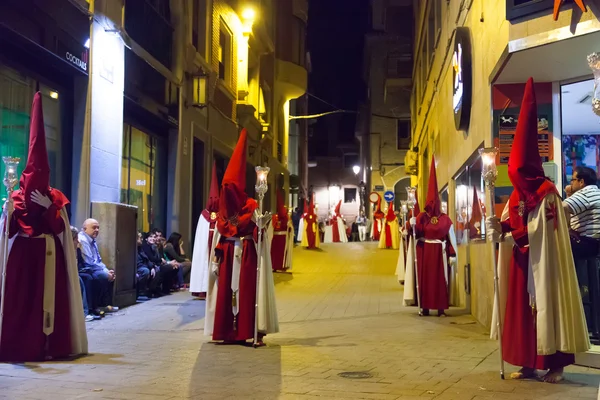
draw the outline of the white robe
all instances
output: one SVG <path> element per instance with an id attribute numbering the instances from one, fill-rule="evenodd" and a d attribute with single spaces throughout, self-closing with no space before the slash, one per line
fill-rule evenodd
<path id="1" fill-rule="evenodd" d="M 190 279 L 190 293 L 207 293 L 209 281 L 210 257 L 210 253 L 213 248 L 209 248 L 210 226 L 210 222 L 202 215 L 200 215 L 196 231 L 193 251 L 192 264 Z"/>
<path id="2" fill-rule="evenodd" d="M 590 349 L 589 337 L 572 252 L 568 230 L 568 226 L 561 200 L 555 193 L 545 197 L 535 209 L 528 214 L 529 264 L 529 276 L 528 289 L 537 309 L 536 325 L 537 355 L 551 355 L 558 351 L 571 354 L 581 353 Z M 504 321 L 508 292 L 508 277 L 513 245 L 512 241 L 504 241 L 500 246 L 498 265 L 500 304 L 494 303 L 491 334 L 491 338 L 497 338 L 496 326 L 499 314 L 502 322 Z M 508 219 L 508 203 L 503 212 L 501 220 Z M 557 218 L 552 218 L 547 214 L 551 209 Z"/>
<path id="3" fill-rule="evenodd" d="M 69 307 L 71 331 L 71 345 L 72 351 L 71 355 L 82 355 L 88 353 L 88 344 L 79 277 L 75 251 L 70 231 L 70 223 L 66 211 L 61 208 L 60 213 L 65 229 L 58 237 L 62 246 L 65 257 L 68 281 L 69 299 Z M 7 240 L 9 253 L 16 236 L 11 239 L 7 238 L 3 228 L 5 220 L 10 221 L 10 215 L 7 219 L 6 212 L 2 212 L 0 219 L 0 304 L 4 303 L 3 299 L 4 295 L 2 288 L 4 274 L 6 266 L 4 262 L 4 244 Z M 49 320 L 54 322 L 55 288 L 45 287 L 44 300 L 44 310 L 49 313 Z M 46 276 L 55 276 L 55 265 L 46 264 L 45 271 Z M 2 331 L 2 316 L 0 313 L 0 336 Z M 51 327 L 45 334 L 51 334 L 54 327 Z"/>
<path id="4" fill-rule="evenodd" d="M 403 234 L 402 234 L 404 230 L 402 228 L 399 237 L 399 254 L 395 274 L 397 277 L 399 282 L 404 282 L 405 280 L 407 263 L 406 262 L 405 253 L 407 242 Z"/>
<path id="5" fill-rule="evenodd" d="M 291 219 L 288 219 L 286 245 L 284 256 L 284 266 L 288 272 L 292 270 L 293 259 L 294 237 L 295 233 Z"/>
<path id="6" fill-rule="evenodd" d="M 297 234 L 297 242 L 302 243 L 304 228 L 304 214 L 299 221 L 299 226 Z"/>
<path id="7" fill-rule="evenodd" d="M 337 219 L 337 227 L 339 234 L 340 242 L 343 243 L 347 243 L 348 239 L 346 231 L 346 226 L 342 219 L 339 216 Z"/>
<path id="8" fill-rule="evenodd" d="M 258 331 L 263 334 L 278 333 L 279 329 L 278 317 L 276 305 L 274 281 L 270 251 L 271 252 L 272 231 L 268 226 L 263 235 L 262 240 L 263 244 L 261 248 L 258 290 L 258 317 L 257 321 L 258 327 Z M 214 321 L 216 308 L 218 287 L 218 277 L 215 273 L 218 267 L 213 265 L 211 260 L 211 267 L 209 275 L 209 285 L 207 293 L 204 334 L 207 336 L 212 336 L 214 328 Z M 220 234 L 215 231 L 210 259 L 214 259 L 214 253 L 216 245 L 220 239 Z M 241 263 L 242 257 L 233 257 L 234 262 Z M 240 271 L 240 267 L 234 264 L 233 271 Z M 255 212 L 255 221 L 257 218 L 257 212 Z M 257 242 L 253 243 L 257 246 Z"/>

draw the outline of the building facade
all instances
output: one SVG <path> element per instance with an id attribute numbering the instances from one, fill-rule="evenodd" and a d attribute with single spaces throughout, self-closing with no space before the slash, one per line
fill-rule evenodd
<path id="1" fill-rule="evenodd" d="M 377 192 L 382 199 L 385 191 L 395 192 L 395 209 L 399 211 L 400 201 L 406 198 L 406 187 L 410 185 L 410 177 L 405 173 L 404 160 L 410 141 L 411 118 L 410 111 L 410 96 L 412 84 L 413 9 L 411 0 L 395 0 L 391 1 L 375 0 L 371 2 L 371 28 L 365 39 L 364 66 L 364 78 L 368 88 L 368 99 L 359 111 L 356 135 L 361 145 L 361 161 L 362 179 L 365 183 L 367 192 Z M 373 208 L 368 206 L 372 213 Z"/>
<path id="2" fill-rule="evenodd" d="M 414 52 L 414 85 L 411 98 L 411 151 L 405 159 L 421 199 L 425 195 L 428 181 L 428 166 L 432 156 L 436 159 L 438 184 L 443 201 L 448 201 L 448 209 L 458 235 L 459 282 L 462 289 L 461 304 L 483 324 L 489 326 L 491 322 L 493 301 L 493 267 L 490 261 L 493 249 L 485 240 L 483 229 L 476 235 L 469 235 L 466 228 L 471 219 L 475 190 L 485 215 L 500 214 L 513 188 L 507 176 L 507 163 L 526 80 L 532 76 L 536 83 L 540 151 L 546 173 L 556 184 L 560 191 L 568 184 L 575 166 L 587 165 L 598 171 L 597 143 L 600 118 L 592 112 L 591 101 L 595 97 L 593 75 L 586 59 L 587 55 L 599 50 L 600 27 L 598 6 L 591 5 L 582 11 L 573 3 L 564 3 L 557 15 L 553 15 L 554 1 L 494 1 L 472 0 L 463 2 L 429 1 L 414 1 L 417 25 Z M 499 175 L 494 194 L 486 194 L 481 177 L 481 160 L 478 148 L 496 146 L 500 151 L 497 161 Z M 586 305 L 588 324 L 596 311 Z M 584 304 L 591 302 L 584 289 Z M 583 363 L 594 363 L 587 355 Z M 590 290 L 598 284 L 590 281 Z M 492 210 L 491 195 L 495 205 Z"/>
<path id="3" fill-rule="evenodd" d="M 213 162 L 221 179 L 242 127 L 248 130 L 247 192 L 254 195 L 255 165 L 266 165 L 271 168 L 270 189 L 264 204 L 267 211 L 275 207 L 275 189 L 289 191 L 288 153 L 298 154 L 299 140 L 290 144 L 290 102 L 305 93 L 307 77 L 305 39 L 307 0 L 261 0 L 246 2 L 230 0 L 11 0 L 0 3 L 0 148 L 2 155 L 20 156 L 24 163 L 27 155 L 29 108 L 36 89 L 43 93 L 48 146 L 52 170 L 52 185 L 64 191 L 72 201 L 70 212 L 73 225 L 80 225 L 91 213 L 91 204 L 95 202 L 123 203 L 137 207 L 137 229 L 144 232 L 156 226 L 168 233 L 176 231 L 183 235 L 186 249 L 190 249 L 197 220 L 206 203 Z"/>

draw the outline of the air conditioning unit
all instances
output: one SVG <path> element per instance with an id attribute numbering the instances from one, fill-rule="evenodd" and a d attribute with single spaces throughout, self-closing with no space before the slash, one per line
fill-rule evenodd
<path id="1" fill-rule="evenodd" d="M 408 150 L 405 156 L 404 165 L 405 163 L 405 173 L 408 175 L 418 175 L 418 153 L 414 151 L 410 150 Z"/>

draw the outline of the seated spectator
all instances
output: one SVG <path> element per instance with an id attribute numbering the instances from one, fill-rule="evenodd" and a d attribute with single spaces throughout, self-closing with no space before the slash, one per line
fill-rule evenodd
<path id="1" fill-rule="evenodd" d="M 94 315 L 90 314 L 88 305 L 87 296 L 86 286 L 83 279 L 81 275 L 79 277 L 81 292 L 83 308 L 85 320 L 87 322 L 94 320 Z M 78 233 L 79 233 L 78 229 L 72 226 L 69 228 L 71 229 L 72 237 L 73 242 L 75 251 L 75 255 L 77 258 L 77 251 L 79 247 Z"/>
<path id="2" fill-rule="evenodd" d="M 191 262 L 185 255 L 183 247 L 183 242 L 181 234 L 173 232 L 167 241 L 164 247 L 164 254 L 167 261 L 173 261 L 177 262 L 179 266 L 178 271 L 178 282 L 179 288 L 184 287 L 186 283 L 189 283 L 189 278 L 191 270 Z"/>
<path id="3" fill-rule="evenodd" d="M 139 297 L 140 293 L 148 294 L 149 285 L 149 281 L 155 277 L 156 273 L 154 264 L 146 257 L 142 249 L 143 240 L 142 235 L 139 231 L 137 234 L 137 271 L 136 275 L 137 279 L 136 285 L 137 293 L 137 297 Z"/>
<path id="4" fill-rule="evenodd" d="M 159 247 L 156 243 L 156 234 L 152 233 L 145 233 L 143 237 L 141 248 L 141 252 L 156 269 L 158 266 L 158 277 L 150 282 L 150 289 L 153 294 L 158 294 L 159 289 L 162 289 L 162 294 L 170 294 L 177 271 L 178 267 L 175 262 L 166 262 L 162 257 L 159 251 Z"/>
<path id="5" fill-rule="evenodd" d="M 109 270 L 102 261 L 96 241 L 99 234 L 99 222 L 93 219 L 89 219 L 84 222 L 82 231 L 78 235 L 80 246 L 80 258 L 81 262 L 80 271 L 91 275 L 93 279 L 93 283 L 97 291 L 93 300 L 94 308 L 93 308 L 96 313 L 100 311 L 109 312 L 117 312 L 119 307 L 111 306 L 114 281 L 116 276 L 113 270 Z"/>

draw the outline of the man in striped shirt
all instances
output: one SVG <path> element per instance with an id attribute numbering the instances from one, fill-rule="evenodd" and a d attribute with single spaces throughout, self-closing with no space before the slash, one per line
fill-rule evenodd
<path id="1" fill-rule="evenodd" d="M 597 185 L 597 174 L 593 169 L 583 166 L 579 166 L 574 169 L 571 181 L 570 190 L 573 194 L 563 201 L 569 223 L 572 232 L 571 239 L 573 254 L 576 259 L 593 257 L 598 254 L 600 235 L 600 190 Z"/>

